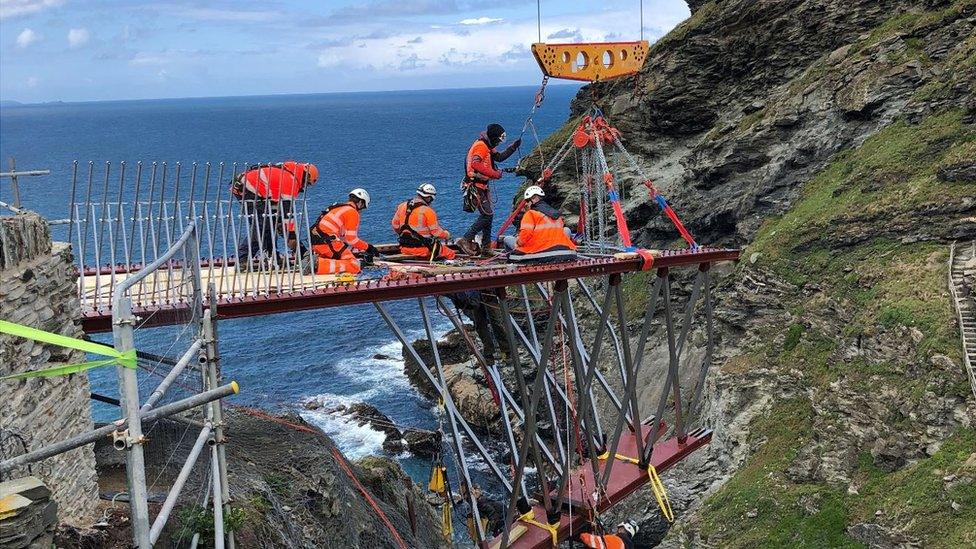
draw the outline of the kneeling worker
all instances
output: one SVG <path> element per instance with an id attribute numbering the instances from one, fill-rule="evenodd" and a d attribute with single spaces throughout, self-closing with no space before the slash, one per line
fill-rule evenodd
<path id="1" fill-rule="evenodd" d="M 424 258 L 455 259 L 456 253 L 445 244 L 451 234 L 439 226 L 437 216 L 431 205 L 436 195 L 436 189 L 431 183 L 422 183 L 417 189 L 415 197 L 408 201 L 399 204 L 391 221 L 394 232 L 398 235 L 401 253 Z"/>
<path id="2" fill-rule="evenodd" d="M 334 204 L 322 212 L 311 230 L 310 238 L 313 253 L 318 255 L 316 274 L 347 273 L 355 274 L 361 272 L 361 261 L 353 254 L 353 250 L 364 253 L 366 265 L 370 263 L 373 257 L 378 255 L 377 249 L 358 237 L 358 230 L 360 223 L 360 211 L 368 207 L 370 199 L 369 195 L 364 189 L 358 188 L 350 191 L 348 202 Z"/>
<path id="3" fill-rule="evenodd" d="M 507 236 L 502 241 L 511 252 L 508 260 L 522 262 L 554 262 L 572 260 L 576 257 L 576 245 L 569 235 L 569 229 L 565 227 L 560 212 L 541 200 L 545 195 L 541 187 L 534 185 L 527 188 L 523 198 L 529 203 L 529 207 L 522 217 L 517 237 Z"/>

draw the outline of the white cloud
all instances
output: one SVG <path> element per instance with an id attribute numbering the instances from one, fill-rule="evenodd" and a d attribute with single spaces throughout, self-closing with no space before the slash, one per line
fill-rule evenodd
<path id="1" fill-rule="evenodd" d="M 68 31 L 67 38 L 70 48 L 80 48 L 89 42 L 90 38 L 90 32 L 85 28 L 80 28 L 78 29 L 71 29 Z"/>
<path id="2" fill-rule="evenodd" d="M 64 0 L 2 0 L 0 3 L 0 19 L 4 19 L 11 18 L 33 14 L 48 8 L 60 6 L 64 3 Z"/>
<path id="3" fill-rule="evenodd" d="M 26 83 L 27 87 L 32 88 L 36 87 L 39 83 L 39 79 L 35 76 L 31 76 L 27 78 Z"/>
<path id="4" fill-rule="evenodd" d="M 470 72 L 473 65 L 483 69 L 511 70 L 515 65 L 530 70 L 535 64 L 528 46 L 537 41 L 536 21 L 532 18 L 523 20 L 506 20 L 490 24 L 480 24 L 402 28 L 395 32 L 363 36 L 361 28 L 349 33 L 357 38 L 343 45 L 342 36 L 330 35 L 334 42 L 327 48 L 318 48 L 318 67 L 351 71 L 373 71 L 377 74 L 401 74 L 406 70 L 419 77 L 461 75 Z M 604 11 L 587 18 L 584 22 L 570 15 L 550 18 L 543 22 L 542 36 L 570 36 L 581 41 L 604 41 L 607 35 L 630 24 L 634 14 L 630 10 Z M 682 20 L 683 14 L 661 14 L 652 17 L 649 23 L 669 29 Z M 622 39 L 636 39 L 636 28 L 633 33 L 627 33 Z M 652 40 L 658 37 L 649 35 Z"/>
<path id="5" fill-rule="evenodd" d="M 469 18 L 459 21 L 459 25 L 482 25 L 502 22 L 504 20 L 501 18 L 493 18 L 482 16 L 484 17 L 473 18 Z"/>
<path id="6" fill-rule="evenodd" d="M 36 32 L 29 28 L 25 28 L 21 33 L 19 33 L 16 39 L 16 44 L 18 48 L 24 49 L 37 42 L 40 38 Z"/>

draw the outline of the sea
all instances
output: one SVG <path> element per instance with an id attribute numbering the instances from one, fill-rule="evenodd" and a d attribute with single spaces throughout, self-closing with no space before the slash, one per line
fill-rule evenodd
<path id="1" fill-rule="evenodd" d="M 466 150 L 488 123 L 502 123 L 511 141 L 517 137 L 532 106 L 537 88 L 530 87 L 119 101 L 0 106 L 0 157 L 5 171 L 12 156 L 19 170 L 50 169 L 50 176 L 20 179 L 22 205 L 51 219 L 68 217 L 72 162 L 199 162 L 269 161 L 292 159 L 318 165 L 320 180 L 308 192 L 309 212 L 345 198 L 351 187 L 366 187 L 373 201 L 365 212 L 359 234 L 369 242 L 393 242 L 390 220 L 396 204 L 410 197 L 420 182 L 433 182 L 439 190 L 435 205 L 441 224 L 456 236 L 464 232 L 476 215 L 462 212 L 459 187 Z M 306 410 L 302 404 L 313 398 L 327 407 L 364 401 L 376 407 L 401 427 L 438 428 L 434 403 L 419 396 L 403 373 L 401 347 L 372 306 L 364 305 L 221 321 L 219 329 L 224 378 L 237 380 L 242 389 L 232 402 L 277 412 L 294 411 L 327 432 L 350 459 L 382 453 L 383 434 L 338 414 Z M 533 119 L 540 141 L 565 122 L 577 85 L 551 85 Z M 391 311 L 412 339 L 424 336 L 417 305 L 408 301 L 391 304 Z M 89 373 L 93 392 L 110 397 L 119 395 L 114 370 L 102 369 Z M 429 462 L 406 453 L 396 457 L 411 476 L 420 481 L 429 474 Z M 499 204 L 508 204 L 521 181 L 509 173 L 495 186 Z M 97 422 L 118 418 L 118 408 L 95 401 L 92 410 Z M 527 130 L 520 153 L 503 164 L 512 166 L 535 146 L 535 135 Z M 157 328 L 159 347 L 176 337 L 166 328 Z M 11 202 L 9 179 L 0 181 L 0 200 Z M 435 314 L 435 329 L 442 334 L 450 328 L 447 319 Z M 159 380 L 143 379 L 144 393 Z"/>

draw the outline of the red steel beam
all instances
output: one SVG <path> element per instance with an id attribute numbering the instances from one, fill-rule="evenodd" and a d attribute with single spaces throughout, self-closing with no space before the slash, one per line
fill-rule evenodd
<path id="1" fill-rule="evenodd" d="M 257 296 L 222 298 L 217 302 L 221 318 L 245 317 L 419 297 L 433 296 L 472 290 L 489 289 L 514 285 L 633 272 L 641 269 L 643 260 L 639 258 L 629 259 L 602 258 L 543 265 L 517 265 L 509 264 L 490 270 L 448 274 L 399 280 L 363 280 L 347 284 L 337 284 L 313 290 Z M 653 269 L 695 266 L 717 262 L 738 260 L 740 253 L 738 249 L 701 249 L 695 250 L 665 250 L 654 260 Z M 186 315 L 186 304 L 167 304 L 148 307 L 134 304 L 134 313 L 141 318 L 139 325 L 144 327 L 178 324 Z M 111 309 L 102 309 L 83 314 L 81 323 L 86 334 L 111 331 Z"/>
<path id="2" fill-rule="evenodd" d="M 648 472 L 626 461 L 617 460 L 612 467 L 606 495 L 597 506 L 599 512 L 604 512 L 648 483 Z M 703 430 L 689 435 L 682 444 L 675 437 L 655 444 L 651 462 L 660 474 L 712 440 L 712 430 Z M 516 521 L 526 529 L 518 538 L 508 542 L 511 549 L 542 549 L 553 548 L 550 532 L 542 528 Z M 592 468 L 586 459 L 571 476 L 570 497 L 575 502 L 584 500 L 593 490 Z M 587 514 L 574 503 L 574 513 L 570 515 L 564 511 L 560 517 L 557 529 L 559 542 L 570 538 L 570 533 L 577 534 L 586 526 Z M 637 457 L 636 438 L 632 432 L 622 436 L 617 454 L 630 457 Z M 546 513 L 542 506 L 535 506 L 534 511 L 535 520 L 545 522 Z M 500 537 L 489 542 L 487 546 L 494 548 L 499 542 Z M 606 465 L 606 461 L 601 461 L 598 468 L 601 474 Z M 584 477 L 584 486 L 580 487 L 579 478 L 581 472 Z M 645 438 L 649 428 L 644 428 Z"/>

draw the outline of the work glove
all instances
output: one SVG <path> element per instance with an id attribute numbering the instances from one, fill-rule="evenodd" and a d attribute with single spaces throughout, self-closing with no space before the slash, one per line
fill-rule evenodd
<path id="1" fill-rule="evenodd" d="M 511 147 L 517 149 L 519 148 L 522 142 L 522 137 L 518 137 L 510 146 Z"/>
<path id="2" fill-rule="evenodd" d="M 365 255 L 368 257 L 374 257 L 380 255 L 380 253 L 377 248 L 373 245 L 371 244 L 370 243 L 365 251 Z"/>
<path id="3" fill-rule="evenodd" d="M 506 168 L 502 168 L 502 172 L 509 173 L 515 173 L 517 168 L 518 167 L 504 167 Z"/>

